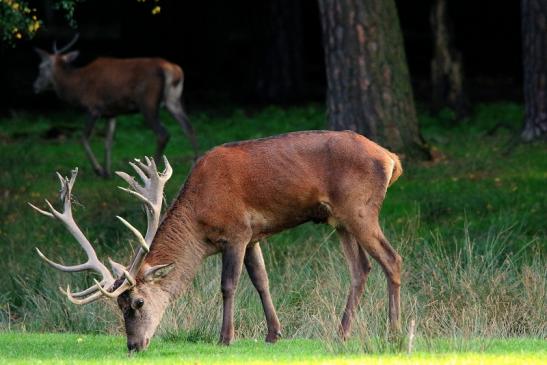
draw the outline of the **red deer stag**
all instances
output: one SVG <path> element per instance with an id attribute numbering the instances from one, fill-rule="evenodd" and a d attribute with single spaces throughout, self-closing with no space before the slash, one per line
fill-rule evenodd
<path id="1" fill-rule="evenodd" d="M 144 202 L 148 219 L 148 229 L 144 237 L 124 219 L 118 217 L 136 236 L 140 247 L 128 268 L 111 261 L 113 275 L 98 259 L 93 249 L 72 218 L 70 201 L 77 170 L 73 171 L 71 179 L 60 177 L 64 212 L 57 212 L 48 201 L 49 211 L 37 210 L 64 223 L 89 256 L 87 263 L 68 267 L 50 261 L 38 250 L 39 255 L 52 266 L 63 271 L 95 270 L 103 277 L 96 285 L 77 293 L 72 293 L 68 287 L 64 292 L 74 304 L 87 304 L 104 296 L 116 299 L 124 317 L 129 351 L 137 351 L 147 348 L 168 304 L 184 292 L 204 259 L 218 252 L 222 253 L 221 288 L 224 302 L 220 343 L 229 344 L 234 338 L 234 294 L 244 265 L 261 299 L 267 323 L 266 341 L 275 342 L 280 334 L 280 325 L 269 291 L 269 285 L 259 241 L 267 236 L 309 221 L 328 223 L 337 229 L 351 276 L 351 285 L 341 324 L 341 334 L 344 339 L 349 335 L 353 313 L 363 293 L 366 278 L 371 268 L 367 253 L 379 262 L 387 278 L 390 323 L 393 330 L 399 330 L 401 258 L 384 237 L 379 224 L 379 212 L 387 189 L 403 172 L 397 156 L 364 137 L 352 132 L 311 131 L 291 133 L 274 137 L 226 144 L 213 149 L 198 160 L 180 193 L 159 224 L 163 187 L 172 170 L 165 158 L 165 172 L 158 174 L 154 161 L 148 159 L 143 163 L 137 160 L 132 166 L 145 183 L 140 185 L 125 172 L 116 173 L 131 186 L 126 190 Z"/>
<path id="2" fill-rule="evenodd" d="M 159 58 L 135 58 L 129 59 L 99 58 L 82 68 L 75 68 L 70 65 L 78 57 L 79 51 L 66 52 L 79 39 L 77 34 L 72 41 L 61 49 L 57 49 L 55 42 L 52 54 L 40 49 L 35 49 L 41 59 L 38 76 L 34 83 L 34 89 L 37 94 L 52 87 L 61 99 L 84 109 L 88 115 L 82 139 L 83 146 L 95 172 L 100 176 L 109 177 L 111 168 L 111 151 L 116 122 L 115 117 L 122 114 L 138 112 L 142 113 L 146 122 L 156 135 L 157 146 L 155 155 L 156 161 L 161 156 L 170 136 L 167 130 L 159 119 L 159 105 L 164 104 L 173 117 L 179 122 L 184 132 L 189 138 L 196 156 L 198 148 L 193 129 L 185 113 L 180 100 L 183 89 L 184 77 L 182 70 L 179 66 Z M 98 162 L 90 146 L 89 141 L 97 119 L 101 117 L 109 118 L 106 131 L 104 167 Z"/>

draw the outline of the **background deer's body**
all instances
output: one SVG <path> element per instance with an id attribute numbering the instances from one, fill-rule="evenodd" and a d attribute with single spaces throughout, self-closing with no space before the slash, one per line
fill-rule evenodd
<path id="1" fill-rule="evenodd" d="M 156 159 L 160 157 L 169 139 L 169 133 L 159 119 L 159 109 L 162 103 L 179 123 L 189 139 L 197 156 L 197 143 L 191 126 L 181 104 L 181 95 L 183 90 L 184 78 L 182 70 L 179 66 L 159 58 L 135 58 L 131 59 L 99 58 L 82 68 L 74 68 L 70 64 L 78 55 L 77 51 L 63 54 L 59 51 L 50 54 L 42 50 L 37 50 L 42 59 L 39 76 L 34 85 L 35 91 L 40 92 L 52 86 L 60 98 L 85 110 L 88 116 L 82 140 L 84 147 L 96 173 L 105 176 L 110 175 L 111 150 L 115 128 L 115 117 L 124 114 L 139 112 L 143 115 L 147 124 L 156 135 L 157 146 L 155 155 Z M 109 118 L 105 142 L 105 164 L 101 167 L 92 151 L 89 142 L 96 120 L 102 117 Z"/>
<path id="2" fill-rule="evenodd" d="M 111 262 L 115 276 L 98 260 L 94 251 L 73 220 L 70 208 L 70 193 L 76 177 L 61 179 L 61 199 L 64 203 L 66 213 L 60 214 L 48 203 L 50 212 L 33 207 L 43 214 L 61 220 L 70 230 L 88 255 L 88 263 L 71 268 L 54 263 L 38 252 L 51 265 L 64 271 L 96 270 L 103 278 L 96 285 L 78 293 L 64 292 L 74 304 L 85 304 L 98 299 L 103 295 L 116 298 L 124 316 L 128 348 L 132 351 L 146 348 L 158 325 L 168 304 L 186 289 L 205 258 L 218 252 L 222 252 L 222 273 L 221 286 L 224 303 L 223 319 L 220 341 L 228 345 L 234 337 L 233 315 L 235 290 L 244 265 L 263 303 L 268 329 L 266 341 L 275 342 L 280 334 L 280 326 L 270 294 L 268 279 L 259 243 L 262 238 L 308 221 L 325 222 L 336 227 L 351 274 L 350 290 L 341 325 L 341 335 L 345 338 L 349 335 L 352 316 L 363 292 L 366 278 L 370 269 L 367 253 L 379 262 L 387 277 L 389 300 L 389 316 L 392 328 L 399 329 L 399 298 L 401 259 L 385 238 L 379 225 L 378 216 L 387 189 L 403 172 L 397 156 L 360 135 L 352 132 L 311 131 L 291 133 L 275 137 L 223 145 L 210 151 L 197 162 L 180 193 L 159 225 L 163 187 L 172 171 L 167 161 L 165 171 L 158 174 L 155 163 L 147 159 L 146 165 L 137 160 L 132 165 L 144 183 L 140 186 L 129 174 L 117 172 L 131 187 L 126 190 L 144 202 L 148 220 L 146 238 L 127 222 L 121 219 L 135 234 L 141 247 L 128 267 Z"/>
<path id="3" fill-rule="evenodd" d="M 308 221 L 327 222 L 335 226 L 339 233 L 350 269 L 352 281 L 348 301 L 342 322 L 341 332 L 345 338 L 349 334 L 351 317 L 363 291 L 365 280 L 370 268 L 365 251 L 379 261 L 388 278 L 390 317 L 393 326 L 398 327 L 399 315 L 400 257 L 391 247 L 384 237 L 379 225 L 378 216 L 388 185 L 397 179 L 402 172 L 399 159 L 393 154 L 362 136 L 351 132 L 317 132 L 292 133 L 272 138 L 223 145 L 214 149 L 201 158 L 194 168 L 179 196 L 166 215 L 157 233 L 151 250 L 145 260 L 142 270 L 155 265 L 175 262 L 175 269 L 163 281 L 166 291 L 175 296 L 189 283 L 200 261 L 207 256 L 219 251 L 223 253 L 222 285 L 224 308 L 221 342 L 228 344 L 233 338 L 233 301 L 235 289 L 244 263 L 262 299 L 268 325 L 267 341 L 275 341 L 279 335 L 280 327 L 269 293 L 267 276 L 258 240 L 272 234 Z"/>
<path id="4" fill-rule="evenodd" d="M 83 108 L 94 118 L 104 117 L 109 118 L 124 114 L 139 112 L 146 113 L 156 113 L 161 103 L 165 104 L 169 110 L 176 110 L 175 102 L 179 100 L 182 94 L 184 78 L 182 69 L 178 66 L 159 58 L 137 58 L 131 59 L 99 58 L 80 68 L 73 68 L 61 63 L 53 68 L 52 80 L 54 89 L 61 99 Z"/>

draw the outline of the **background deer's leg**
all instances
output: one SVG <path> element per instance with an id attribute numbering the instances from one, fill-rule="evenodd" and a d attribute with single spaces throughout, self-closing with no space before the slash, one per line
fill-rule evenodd
<path id="1" fill-rule="evenodd" d="M 377 208 L 364 207 L 359 209 L 351 223 L 349 229 L 351 233 L 355 236 L 358 242 L 381 266 L 387 279 L 389 307 L 389 317 L 391 329 L 400 333 L 400 292 L 402 261 L 401 256 L 394 250 L 385 237 L 379 225 Z"/>
<path id="2" fill-rule="evenodd" d="M 157 105 L 156 107 L 151 107 L 143 111 L 143 114 L 147 122 L 152 129 L 156 136 L 156 149 L 154 157 L 157 163 L 160 163 L 165 148 L 170 138 L 169 133 L 165 127 L 161 122 L 159 118 Z"/>
<path id="3" fill-rule="evenodd" d="M 354 313 L 359 304 L 361 298 L 364 291 L 367 277 L 371 269 L 371 265 L 364 250 L 360 247 L 353 235 L 343 228 L 339 228 L 337 231 L 339 235 L 342 249 L 348 265 L 351 281 L 347 302 L 341 322 L 340 332 L 341 336 L 344 340 L 348 338 L 350 334 L 351 326 Z"/>
<path id="4" fill-rule="evenodd" d="M 269 281 L 263 258 L 262 252 L 259 243 L 257 242 L 247 247 L 244 261 L 247 271 L 252 282 L 259 294 L 263 307 L 267 323 L 268 333 L 266 337 L 266 342 L 274 343 L 281 335 L 281 328 L 271 297 L 269 286 Z"/>
<path id="5" fill-rule="evenodd" d="M 107 123 L 106 135 L 105 140 L 105 154 L 104 173 L 106 177 L 111 177 L 111 152 L 116 125 L 116 118 L 110 118 Z"/>
<path id="6" fill-rule="evenodd" d="M 221 344 L 229 345 L 232 341 L 234 337 L 234 326 L 233 322 L 234 306 L 234 299 L 235 293 L 239 280 L 242 269 L 245 253 L 245 245 L 230 245 L 225 248 L 222 254 L 222 268 L 221 287 L 223 298 L 223 319 L 220 340 Z"/>
<path id="7" fill-rule="evenodd" d="M 179 123 L 185 134 L 189 139 L 193 149 L 195 157 L 199 156 L 198 155 L 198 151 L 199 147 L 196 139 L 194 130 L 183 108 L 180 99 L 174 100 L 167 100 L 166 105 L 167 109 L 171 114 Z"/>
<path id="8" fill-rule="evenodd" d="M 96 174 L 100 176 L 104 176 L 104 170 L 102 166 L 98 162 L 93 152 L 89 143 L 89 140 L 92 134 L 97 118 L 93 117 L 94 116 L 89 116 L 86 120 L 84 127 L 83 135 L 81 140 L 85 150 L 87 156 L 91 163 L 94 170 Z"/>

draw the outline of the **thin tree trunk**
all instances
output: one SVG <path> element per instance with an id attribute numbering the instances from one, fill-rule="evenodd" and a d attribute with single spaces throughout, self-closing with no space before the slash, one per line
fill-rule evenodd
<path id="1" fill-rule="evenodd" d="M 431 157 L 419 131 L 397 12 L 394 0 L 319 0 L 322 24 L 328 88 L 327 99 L 328 121 L 331 129 L 339 130 L 348 129 L 356 131 L 385 146 L 407 157 L 422 159 Z"/>
<path id="2" fill-rule="evenodd" d="M 469 115 L 469 102 L 465 92 L 464 85 L 463 66 L 461 54 L 453 45 L 452 36 L 448 18 L 446 0 L 435 0 L 431 8 L 430 21 L 433 33 L 434 43 L 434 53 L 431 65 L 432 101 L 434 110 L 438 111 L 444 107 L 448 107 L 454 110 L 456 114 L 456 120 L 460 120 Z"/>
<path id="3" fill-rule="evenodd" d="M 523 130 L 521 136 L 524 141 L 529 141 L 541 138 L 545 139 L 547 130 L 547 8 L 547 0 L 522 0 L 521 6 L 522 16 L 522 25 L 524 84 L 525 118 Z"/>

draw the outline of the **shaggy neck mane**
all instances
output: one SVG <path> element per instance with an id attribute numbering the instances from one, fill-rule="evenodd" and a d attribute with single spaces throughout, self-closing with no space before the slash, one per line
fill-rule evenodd
<path id="1" fill-rule="evenodd" d="M 174 263 L 174 268 L 161 282 L 162 289 L 166 291 L 173 297 L 177 297 L 183 293 L 192 280 L 205 258 L 211 254 L 210 250 L 201 240 L 197 239 L 194 228 L 194 223 L 190 217 L 189 209 L 181 203 L 181 199 L 177 199 L 173 205 L 166 214 L 164 219 L 161 224 L 151 246 L 151 250 L 146 257 L 144 266 L 149 267 L 157 265 Z"/>

